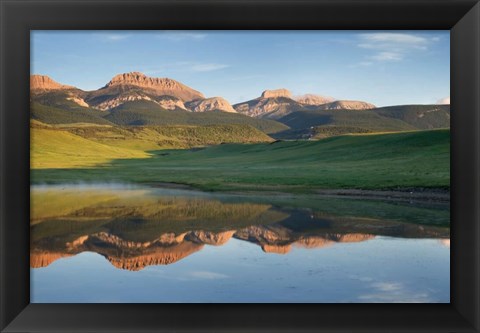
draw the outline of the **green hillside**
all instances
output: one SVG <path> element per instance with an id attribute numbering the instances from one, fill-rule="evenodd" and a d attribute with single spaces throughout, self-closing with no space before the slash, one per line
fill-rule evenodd
<path id="1" fill-rule="evenodd" d="M 380 115 L 373 111 L 369 110 L 319 110 L 317 111 L 305 111 L 295 112 L 279 119 L 279 121 L 294 129 L 298 129 L 310 127 L 330 125 L 341 126 L 347 126 L 368 129 L 368 130 L 379 131 L 409 130 L 416 129 L 415 127 L 406 123 L 401 120 L 387 117 Z"/>
<path id="2" fill-rule="evenodd" d="M 74 110 L 83 110 L 96 111 L 95 109 L 79 105 L 79 104 L 72 100 L 72 98 L 81 98 L 85 94 L 83 91 L 76 89 L 70 89 L 68 90 L 56 90 L 47 92 L 37 93 L 32 93 L 31 98 L 32 102 L 44 105 L 71 111 Z"/>
<path id="3" fill-rule="evenodd" d="M 277 120 L 290 127 L 290 130 L 275 134 L 275 138 L 290 139 L 313 138 L 320 138 L 353 133 L 395 132 L 404 131 L 445 128 L 449 128 L 450 114 L 448 105 L 403 105 L 399 106 L 380 108 L 369 110 L 327 110 L 299 111 L 291 113 Z"/>
<path id="4" fill-rule="evenodd" d="M 104 125 L 96 125 L 83 123 L 54 125 L 48 125 L 32 119 L 31 127 L 32 144 L 31 148 L 32 160 L 32 168 L 58 168 L 82 166 L 93 166 L 111 161 L 115 159 L 145 157 L 150 155 L 145 151 L 163 149 L 180 149 L 227 143 L 249 143 L 270 142 L 274 140 L 262 132 L 248 125 L 225 125 L 187 126 L 123 127 Z"/>
<path id="5" fill-rule="evenodd" d="M 33 170 L 32 179 L 36 183 L 74 181 L 120 181 L 153 183 L 158 182 L 171 182 L 187 184 L 206 190 L 257 190 L 312 191 L 316 189 L 333 188 L 383 189 L 420 187 L 425 188 L 449 188 L 450 176 L 450 130 L 436 130 L 386 134 L 341 136 L 315 141 L 276 142 L 268 144 L 229 144 L 213 146 L 204 149 L 159 151 L 151 158 L 112 161 L 110 166 L 91 169 Z"/>
<path id="6" fill-rule="evenodd" d="M 373 111 L 381 116 L 401 120 L 419 129 L 450 128 L 450 105 L 402 105 L 400 106 L 393 106 L 374 109 Z"/>
<path id="7" fill-rule="evenodd" d="M 35 102 L 31 104 L 30 114 L 30 118 L 36 120 L 49 124 L 60 124 L 83 123 L 103 124 L 114 125 L 106 119 L 102 118 L 105 114 L 104 112 L 80 107 L 77 109 L 66 109 L 43 105 Z"/>
<path id="8" fill-rule="evenodd" d="M 179 125 L 163 126 L 128 126 L 124 127 L 116 126 L 81 126 L 74 125 L 70 126 L 60 126 L 65 130 L 87 139 L 113 146 L 124 148 L 143 150 L 153 150 L 171 148 L 187 148 L 218 144 L 227 143 L 247 143 L 270 142 L 274 140 L 269 136 L 253 127 L 249 125 L 218 125 L 196 126 Z"/>
<path id="9" fill-rule="evenodd" d="M 182 110 L 165 110 L 155 103 L 147 101 L 126 102 L 113 110 L 104 118 L 116 124 L 125 126 L 130 125 L 199 125 L 226 124 L 231 124 L 250 125 L 268 134 L 274 133 L 288 129 L 284 124 L 271 120 L 256 119 L 244 115 L 224 112 L 200 112 L 196 113 Z"/>
<path id="10" fill-rule="evenodd" d="M 51 169 L 60 168 L 87 167 L 108 163 L 115 159 L 126 159 L 145 158 L 149 156 L 148 153 L 141 151 L 109 146 L 88 140 L 71 133 L 62 130 L 49 128 L 41 128 L 35 126 L 31 128 L 31 169 L 42 169 L 47 168 Z"/>

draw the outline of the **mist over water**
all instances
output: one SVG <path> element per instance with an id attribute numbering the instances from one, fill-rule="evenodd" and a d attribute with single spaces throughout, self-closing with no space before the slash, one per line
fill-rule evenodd
<path id="1" fill-rule="evenodd" d="M 31 191 L 63 190 L 65 189 L 71 191 L 98 190 L 128 190 L 142 188 L 140 185 L 131 183 L 111 182 L 101 182 L 103 183 L 95 182 L 80 182 L 56 184 L 35 184 L 31 185 Z"/>

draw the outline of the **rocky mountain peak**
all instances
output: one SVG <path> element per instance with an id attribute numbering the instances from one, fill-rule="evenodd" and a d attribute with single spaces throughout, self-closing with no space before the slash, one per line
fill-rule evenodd
<path id="1" fill-rule="evenodd" d="M 266 90 L 262 92 L 261 98 L 270 98 L 281 97 L 292 98 L 292 95 L 290 91 L 282 88 L 283 89 L 270 90 Z"/>
<path id="2" fill-rule="evenodd" d="M 297 102 L 308 105 L 320 105 L 328 103 L 335 101 L 335 99 L 331 97 L 313 94 L 306 94 L 299 96 L 295 96 L 294 98 Z"/>
<path id="3" fill-rule="evenodd" d="M 110 81 L 107 85 L 107 86 L 111 86 L 117 84 L 128 84 L 143 85 L 147 83 L 148 81 L 153 82 L 153 80 L 148 80 L 151 79 L 144 74 L 140 72 L 130 72 L 128 73 L 124 73 L 115 75 Z"/>
<path id="4" fill-rule="evenodd" d="M 231 112 L 236 113 L 236 111 L 231 105 L 228 101 L 221 97 L 206 98 L 208 99 L 196 100 L 191 102 L 186 105 L 189 108 L 194 112 L 205 112 L 218 110 L 227 112 Z"/>
<path id="5" fill-rule="evenodd" d="M 118 74 L 111 79 L 104 88 L 107 88 L 119 86 L 133 86 L 146 89 L 160 95 L 168 95 L 178 97 L 184 101 L 188 101 L 201 98 L 203 99 L 204 95 L 197 91 L 175 80 L 167 78 L 159 78 L 149 77 L 140 72 L 130 72 L 128 73 Z"/>
<path id="6" fill-rule="evenodd" d="M 323 105 L 325 110 L 342 110 L 340 109 L 347 110 L 365 110 L 372 109 L 376 108 L 376 106 L 370 103 L 365 102 L 361 101 L 343 100 L 339 100 Z"/>
<path id="7" fill-rule="evenodd" d="M 44 75 L 31 75 L 30 78 L 30 89 L 33 90 L 44 90 L 42 91 L 54 90 L 73 89 L 74 87 L 72 86 L 64 85 L 57 82 L 52 79 L 48 76 Z"/>

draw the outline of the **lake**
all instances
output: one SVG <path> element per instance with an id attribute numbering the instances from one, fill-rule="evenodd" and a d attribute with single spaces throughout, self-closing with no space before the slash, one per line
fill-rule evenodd
<path id="1" fill-rule="evenodd" d="M 136 303 L 218 302 L 290 303 L 303 302 L 326 303 L 416 302 L 425 303 L 450 303 L 450 212 L 448 204 L 355 199 L 299 194 L 240 194 L 208 193 L 186 189 L 164 188 L 119 184 L 66 184 L 31 186 L 31 303 Z"/>

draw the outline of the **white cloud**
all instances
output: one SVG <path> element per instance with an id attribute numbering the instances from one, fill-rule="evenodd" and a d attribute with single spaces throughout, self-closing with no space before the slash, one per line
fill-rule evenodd
<path id="1" fill-rule="evenodd" d="M 438 100 L 436 104 L 450 104 L 450 96 L 446 97 L 445 97 L 439 100 Z"/>
<path id="2" fill-rule="evenodd" d="M 394 52 L 388 52 L 384 51 L 386 52 L 380 52 L 370 58 L 373 60 L 382 61 L 398 61 L 402 60 L 404 56 L 400 53 Z"/>
<path id="3" fill-rule="evenodd" d="M 402 283 L 394 282 L 374 282 L 369 285 L 372 293 L 365 294 L 359 296 L 359 300 L 366 302 L 379 303 L 427 303 L 432 302 L 432 300 L 427 292 L 420 292 L 412 290 L 408 290 Z"/>
<path id="4" fill-rule="evenodd" d="M 160 38 L 164 38 L 173 41 L 195 40 L 200 41 L 198 40 L 202 40 L 208 36 L 204 33 L 191 31 L 163 31 L 158 34 L 159 39 Z"/>
<path id="5" fill-rule="evenodd" d="M 94 35 L 106 41 L 119 41 L 124 40 L 130 37 L 130 34 L 116 33 L 99 33 Z"/>
<path id="6" fill-rule="evenodd" d="M 218 70 L 223 69 L 228 67 L 230 66 L 225 64 L 209 63 L 206 63 L 202 64 L 195 64 L 191 66 L 191 70 L 198 72 L 205 72 Z"/>
<path id="7" fill-rule="evenodd" d="M 367 63 L 370 65 L 373 62 L 387 62 L 400 61 L 412 55 L 413 53 L 426 51 L 431 44 L 439 41 L 439 37 L 428 37 L 404 33 L 386 32 L 380 32 L 378 33 L 368 33 L 360 34 L 357 47 L 370 50 L 373 52 L 371 55 L 367 56 L 365 60 L 360 63 L 360 65 Z"/>
<path id="8" fill-rule="evenodd" d="M 363 42 L 359 44 L 360 47 L 367 48 L 382 49 L 387 46 L 390 46 L 404 48 L 408 48 L 425 49 L 429 43 L 431 39 L 415 35 L 402 33 L 367 33 L 365 34 L 361 34 L 360 38 Z"/>

